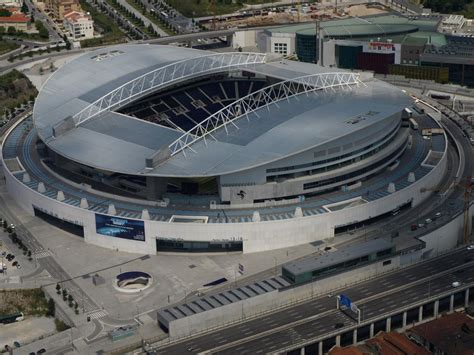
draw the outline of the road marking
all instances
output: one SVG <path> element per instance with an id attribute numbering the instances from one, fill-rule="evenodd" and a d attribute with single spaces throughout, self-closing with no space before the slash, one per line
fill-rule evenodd
<path id="1" fill-rule="evenodd" d="M 40 251 L 35 251 L 34 254 L 33 254 L 36 259 L 39 259 L 51 256 L 51 253 L 49 251 L 43 250 L 38 250 Z"/>
<path id="2" fill-rule="evenodd" d="M 96 310 L 95 310 L 88 313 L 88 316 L 92 319 L 99 319 L 104 317 L 108 315 L 107 311 L 100 309 Z"/>

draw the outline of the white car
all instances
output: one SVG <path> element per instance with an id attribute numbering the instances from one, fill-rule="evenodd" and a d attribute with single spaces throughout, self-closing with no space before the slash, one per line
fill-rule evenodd
<path id="1" fill-rule="evenodd" d="M 437 212 L 435 215 L 436 218 L 440 218 L 442 216 L 441 212 Z"/>
<path id="2" fill-rule="evenodd" d="M 474 250 L 474 244 L 472 244 L 468 246 L 467 249 L 468 250 Z"/>
<path id="3" fill-rule="evenodd" d="M 431 223 L 433 221 L 429 218 L 425 220 L 425 223 L 426 225 Z"/>
<path id="4" fill-rule="evenodd" d="M 452 283 L 452 287 L 456 288 L 457 287 L 458 287 L 462 284 L 460 283 L 462 282 L 456 281 Z"/>

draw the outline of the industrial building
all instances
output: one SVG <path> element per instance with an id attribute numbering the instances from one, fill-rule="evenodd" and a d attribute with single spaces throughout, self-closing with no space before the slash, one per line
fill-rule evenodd
<path id="1" fill-rule="evenodd" d="M 303 62 L 318 63 L 325 66 L 349 69 L 369 70 L 379 74 L 388 74 L 403 75 L 410 78 L 432 80 L 442 83 L 452 83 L 469 86 L 474 86 L 474 69 L 472 64 L 473 40 L 470 30 L 470 22 L 462 18 L 444 18 L 440 16 L 419 16 L 410 18 L 393 14 L 353 18 L 283 26 L 255 32 L 256 44 L 259 51 L 293 55 Z M 455 23 L 456 31 L 449 27 L 451 22 Z"/>

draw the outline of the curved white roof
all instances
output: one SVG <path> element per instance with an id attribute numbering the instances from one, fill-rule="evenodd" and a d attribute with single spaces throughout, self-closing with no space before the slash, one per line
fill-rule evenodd
<path id="1" fill-rule="evenodd" d="M 34 109 L 34 121 L 40 138 L 53 150 L 63 156 L 86 165 L 117 172 L 161 176 L 211 176 L 227 174 L 266 164 L 318 146 L 333 140 L 354 135 L 363 138 L 364 129 L 403 109 L 411 103 L 411 99 L 398 89 L 380 81 L 371 79 L 352 90 L 322 91 L 316 95 L 300 95 L 278 102 L 278 106 L 263 107 L 244 117 L 237 119 L 239 129 L 228 131 L 220 129 L 213 133 L 214 140 L 200 140 L 192 146 L 193 154 L 176 154 L 152 169 L 146 169 L 145 161 L 181 136 L 181 132 L 111 111 L 107 111 L 54 137 L 52 129 L 68 117 L 73 116 L 98 99 L 127 82 L 153 70 L 181 60 L 209 56 L 211 52 L 166 46 L 144 45 L 120 45 L 85 54 L 62 67 L 46 82 L 37 99 Z M 311 64 L 287 61 L 261 63 L 247 69 L 281 79 L 290 79 L 319 72 L 335 72 L 332 68 L 324 68 Z M 348 123 L 352 118 L 366 114 L 369 110 L 374 113 L 356 125 Z"/>

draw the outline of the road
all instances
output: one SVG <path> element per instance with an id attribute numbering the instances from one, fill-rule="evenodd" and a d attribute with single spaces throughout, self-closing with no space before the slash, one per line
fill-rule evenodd
<path id="1" fill-rule="evenodd" d="M 51 21 L 47 15 L 37 9 L 34 5 L 31 0 L 25 0 L 25 2 L 30 12 L 34 17 L 35 21 L 40 20 L 44 25 L 48 31 L 49 33 L 49 40 L 52 42 L 57 42 L 62 41 L 62 36 L 53 28 L 57 26 Z"/>
<path id="2" fill-rule="evenodd" d="M 220 348 L 224 345 L 228 346 L 227 353 L 250 353 L 254 354 L 261 350 L 267 351 L 266 343 L 275 345 L 274 350 L 287 346 L 289 341 L 296 341 L 320 336 L 333 331 L 335 322 L 343 322 L 346 327 L 354 325 L 355 321 L 336 310 L 336 301 L 334 297 L 322 296 L 276 312 L 203 335 L 170 345 L 162 345 L 157 349 L 160 354 L 173 353 L 198 353 Z M 338 290 L 337 294 L 342 293 L 347 295 L 363 309 L 363 319 L 367 320 L 377 315 L 407 304 L 418 301 L 426 296 L 425 291 L 430 290 L 432 296 L 449 288 L 454 279 L 451 275 L 457 267 L 468 270 L 456 276 L 456 280 L 460 280 L 464 283 L 473 281 L 474 275 L 474 261 L 466 262 L 467 255 L 474 255 L 474 251 L 468 251 L 463 248 L 454 252 L 356 285 L 345 289 Z M 380 307 L 381 303 L 387 304 L 385 308 Z M 219 349 L 219 353 L 223 353 L 223 349 Z"/>

